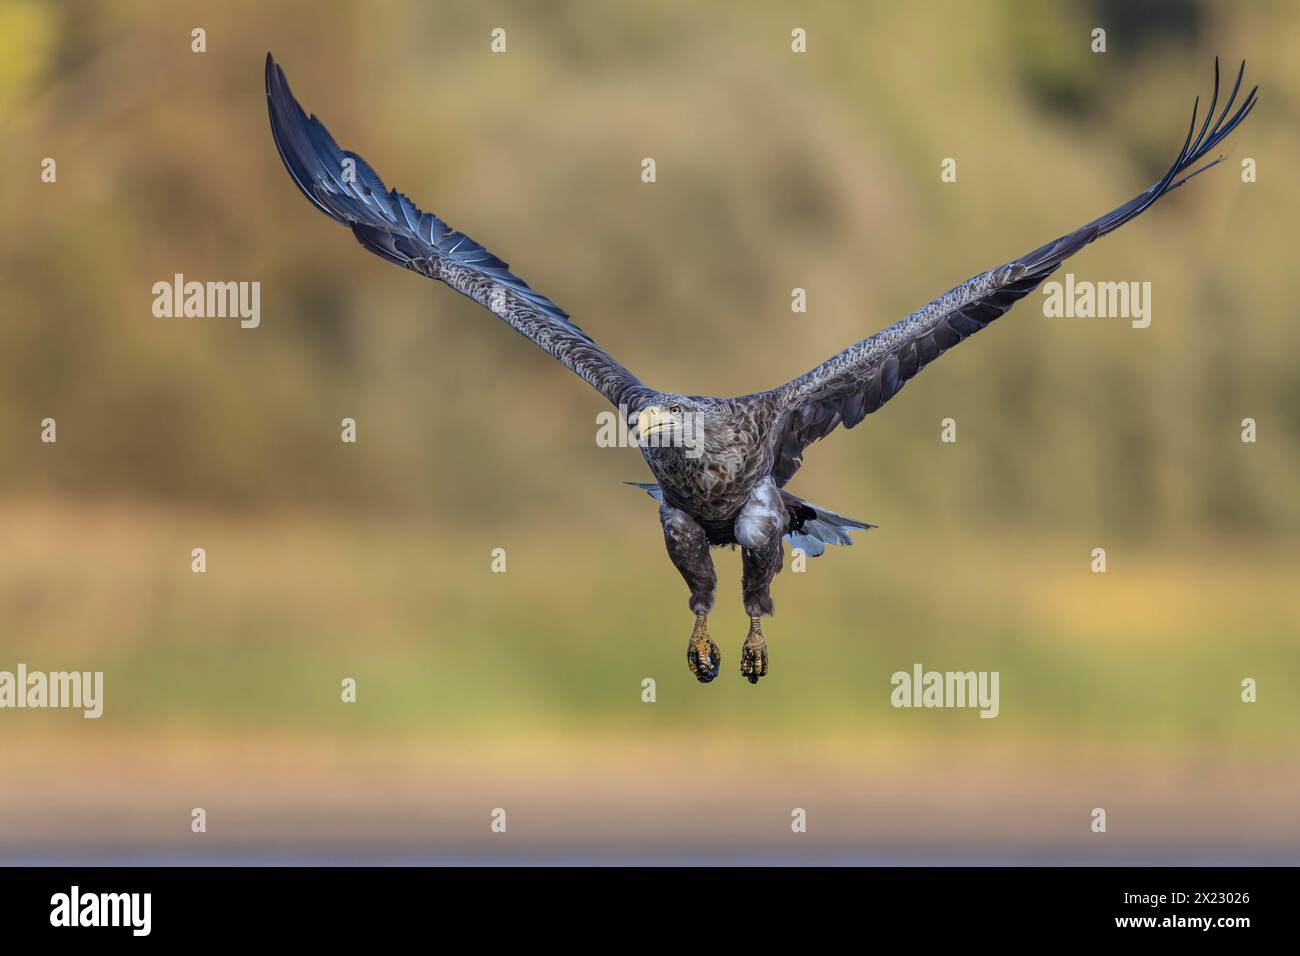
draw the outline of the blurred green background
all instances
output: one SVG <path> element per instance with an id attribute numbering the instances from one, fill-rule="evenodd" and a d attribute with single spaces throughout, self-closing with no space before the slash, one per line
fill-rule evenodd
<path id="1" fill-rule="evenodd" d="M 1300 384 L 1295 251 L 1299 7 L 1293 3 L 505 3 L 48 3 L 0 3 L 0 124 L 9 164 L 0 193 L 0 668 L 104 670 L 106 716 L 91 722 L 65 712 L 0 712 L 0 854 L 21 861 L 55 856 L 374 859 L 1297 860 L 1300 696 Z M 501 256 L 650 385 L 688 393 L 736 395 L 779 385 L 963 280 L 1111 209 L 1160 177 L 1182 142 L 1193 97 L 1209 95 L 1214 55 L 1261 86 L 1261 105 L 1228 143 L 1229 160 L 1067 266 L 1079 279 L 1151 281 L 1154 321 L 1044 319 L 1039 295 L 936 364 L 876 416 L 811 448 L 793 491 L 881 528 L 776 581 L 771 677 L 753 689 L 736 674 L 744 631 L 738 554 L 717 551 L 723 679 L 702 689 L 683 661 L 691 618 L 648 499 L 620 483 L 648 475 L 637 451 L 595 446 L 600 396 L 469 300 L 369 255 L 304 201 L 281 166 L 267 127 L 261 65 L 271 49 L 302 103 L 389 182 Z M 889 675 L 920 660 L 928 668 L 1001 672 L 1001 716 L 891 709 Z M 152 284 L 189 279 L 261 282 L 261 324 L 152 316 Z M 791 807 L 809 810 L 809 833 L 790 834 Z M 1112 815 L 1107 835 L 1087 829 L 1095 806 Z M 193 806 L 209 810 L 209 833 L 189 832 Z M 511 814 L 508 834 L 489 833 L 490 809 Z M 1259 681 L 1259 703 L 1239 702 L 1242 677 Z M 339 442 L 341 418 L 358 420 L 358 443 Z M 943 418 L 958 419 L 958 443 L 938 441 Z M 357 679 L 358 703 L 340 703 L 339 681 Z M 44 417 L 58 420 L 58 444 L 39 442 Z M 807 289 L 808 313 L 790 312 L 791 288 Z M 1094 547 L 1108 549 L 1108 573 L 1090 573 Z M 193 547 L 207 549 L 208 573 L 190 573 Z M 491 549 L 506 549 L 508 573 L 490 573 Z M 1090 53 L 1092 28 L 1107 29 L 1107 53 Z M 808 53 L 790 52 L 792 28 L 807 30 Z M 57 159 L 58 182 L 40 182 L 42 158 Z M 1258 443 L 1240 441 L 1242 418 L 1258 421 Z M 957 183 L 939 182 L 944 158 L 957 159 Z M 657 159 L 658 182 L 640 182 L 645 156 Z M 505 55 L 488 48 L 495 27 L 508 31 Z M 207 53 L 190 51 L 194 27 L 207 31 Z M 657 680 L 657 702 L 641 702 L 643 678 Z"/>

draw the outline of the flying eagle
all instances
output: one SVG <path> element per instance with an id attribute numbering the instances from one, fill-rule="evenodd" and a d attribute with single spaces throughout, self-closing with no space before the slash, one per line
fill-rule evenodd
<path id="1" fill-rule="evenodd" d="M 1192 169 L 1240 123 L 1256 104 L 1256 86 L 1230 115 L 1241 86 L 1245 62 L 1218 118 L 1219 68 L 1216 58 L 1214 94 L 1198 133 L 1198 98 L 1183 148 L 1160 181 L 1116 209 L 1032 251 L 963 282 L 899 322 L 845 349 L 805 374 L 774 389 L 733 398 L 682 395 L 647 386 L 593 341 L 564 311 L 509 270 L 507 263 L 392 189 L 357 154 L 340 149 L 318 118 L 306 115 L 292 95 L 283 72 L 268 53 L 265 78 L 271 128 L 281 159 L 300 189 L 318 209 L 350 228 L 362 246 L 387 260 L 445 284 L 491 311 L 594 387 L 635 427 L 642 453 L 657 482 L 633 483 L 659 501 L 659 514 L 669 556 L 690 589 L 689 607 L 696 617 L 686 660 L 699 682 L 710 683 L 718 674 L 722 658 L 706 627 L 717 580 L 709 548 L 739 544 L 743 561 L 743 603 L 751 622 L 741 655 L 741 674 L 753 684 L 768 673 L 768 652 L 759 621 L 774 612 L 769 587 L 783 563 L 783 537 L 810 556 L 822 554 L 826 544 L 851 544 L 850 532 L 874 527 L 802 500 L 784 488 L 801 465 L 805 448 L 842 425 L 849 429 L 890 400 L 920 369 L 1009 310 L 1087 244 L 1119 228 L 1192 177 L 1223 160 L 1222 156 Z"/>

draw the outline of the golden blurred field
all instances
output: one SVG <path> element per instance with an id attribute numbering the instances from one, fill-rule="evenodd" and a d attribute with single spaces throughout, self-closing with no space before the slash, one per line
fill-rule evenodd
<path id="1" fill-rule="evenodd" d="M 6 3 L 0 6 L 0 124 L 12 165 L 0 192 L 0 463 L 0 666 L 105 671 L 106 715 L 0 710 L 0 859 L 181 860 L 1016 862 L 1297 861 L 1300 787 L 1300 498 L 1300 320 L 1289 225 L 1300 217 L 1300 192 L 1286 163 L 1297 151 L 1300 10 L 1289 4 L 1167 3 L 686 4 L 512 3 Z M 301 198 L 281 166 L 267 128 L 261 69 L 268 48 L 284 66 L 299 99 L 397 188 L 498 253 L 649 384 L 685 392 L 734 395 L 780 384 L 964 279 L 1110 209 L 1159 177 L 1181 143 L 1193 97 L 1208 95 L 1214 55 L 1261 86 L 1261 105 L 1228 143 L 1229 159 L 1069 264 L 1079 278 L 1151 281 L 1154 322 L 1046 319 L 1035 296 L 926 371 L 880 413 L 812 448 L 792 490 L 881 527 L 776 580 L 771 677 L 753 689 L 736 672 L 744 632 L 738 554 L 717 551 L 722 678 L 700 688 L 685 667 L 686 591 L 665 555 L 652 501 L 620 483 L 648 474 L 636 451 L 595 446 L 599 395 L 469 301 L 367 254 Z M 889 676 L 920 661 L 928 668 L 1001 672 L 1001 715 L 892 709 Z M 262 282 L 262 325 L 151 316 L 151 284 L 172 277 Z M 1110 52 L 1087 52 L 1094 25 L 1108 28 Z M 789 53 L 791 27 L 808 29 L 809 53 Z M 1089 833 L 1089 810 L 1107 807 L 1109 832 Z M 509 833 L 489 833 L 491 808 L 508 809 Z M 791 808 L 809 810 L 809 833 L 790 833 Z M 507 28 L 509 52 L 489 53 L 489 31 Z M 209 833 L 189 832 L 194 806 L 209 810 Z M 338 441 L 343 416 L 358 420 L 357 444 Z M 940 420 L 958 419 L 958 443 L 939 442 Z M 789 311 L 794 286 L 808 289 L 808 314 Z M 656 157 L 658 182 L 639 182 L 642 157 Z M 58 443 L 39 442 L 43 417 L 58 420 Z M 939 183 L 942 158 L 958 160 L 957 183 Z M 1259 702 L 1240 702 L 1242 678 L 1258 680 Z M 1108 573 L 1090 573 L 1094 547 L 1108 549 Z M 1259 442 L 1240 442 L 1242 418 L 1257 419 Z M 1241 158 L 1258 161 L 1259 182 L 1241 182 Z M 193 547 L 207 549 L 208 572 L 190 573 Z M 45 156 L 58 159 L 58 182 L 39 181 Z M 358 703 L 338 700 L 346 676 L 358 680 Z M 190 52 L 193 27 L 207 30 L 207 53 Z M 489 570 L 496 547 L 508 552 L 507 574 Z"/>

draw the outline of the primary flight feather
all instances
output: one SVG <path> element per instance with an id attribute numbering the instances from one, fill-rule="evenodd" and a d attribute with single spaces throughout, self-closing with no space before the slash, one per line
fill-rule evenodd
<path id="1" fill-rule="evenodd" d="M 784 486 L 800 467 L 806 447 L 842 425 L 850 429 L 893 397 L 920 369 L 1009 310 L 1080 249 L 1137 217 L 1163 196 L 1220 161 L 1221 156 L 1197 167 L 1245 118 L 1256 104 L 1256 87 L 1238 103 L 1245 62 L 1215 119 L 1221 89 L 1217 59 L 1211 103 L 1198 131 L 1198 100 L 1179 156 L 1159 181 L 1116 209 L 1036 249 L 963 282 L 899 322 L 839 352 L 810 371 L 777 388 L 734 398 L 691 396 L 649 388 L 598 345 L 563 310 L 511 272 L 507 263 L 386 185 L 360 155 L 341 149 L 318 119 L 305 113 L 293 97 L 283 72 L 268 53 L 265 77 L 271 128 L 281 159 L 298 187 L 318 209 L 349 228 L 364 247 L 387 260 L 444 283 L 482 305 L 593 386 L 635 426 L 644 458 L 658 481 L 634 484 L 656 499 L 669 556 L 690 589 L 689 607 L 697 617 L 688 645 L 687 664 L 701 683 L 713 681 L 722 659 L 706 628 L 717 582 L 709 548 L 734 544 L 742 547 L 743 601 L 751 625 L 742 649 L 741 673 L 753 684 L 768 673 L 768 651 L 759 620 L 773 611 L 769 585 L 783 565 L 783 538 L 810 555 L 822 554 L 826 544 L 851 544 L 849 532 L 873 527 L 794 497 Z"/>

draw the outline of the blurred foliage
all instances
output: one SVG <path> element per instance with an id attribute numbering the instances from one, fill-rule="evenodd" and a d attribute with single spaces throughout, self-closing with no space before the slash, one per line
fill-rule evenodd
<path id="1" fill-rule="evenodd" d="M 1030 819 L 1009 795 L 1064 789 L 1037 807 L 1043 846 L 1079 829 L 1069 801 L 1098 799 L 1097 764 L 1157 795 L 1208 794 L 1214 817 L 1180 803 L 1193 844 L 1258 819 L 1271 846 L 1280 793 L 1296 793 L 1300 533 L 1300 323 L 1290 224 L 1300 218 L 1300 190 L 1286 164 L 1300 145 L 1300 6 L 1281 2 L 690 3 L 508 2 L 0 2 L 0 129 L 9 159 L 0 210 L 0 665 L 105 670 L 108 702 L 102 722 L 31 710 L 5 717 L 0 796 L 0 831 L 94 841 L 143 816 L 171 834 L 170 800 L 247 798 L 250 820 L 291 793 L 311 740 L 340 764 L 304 801 L 328 804 L 382 744 L 408 738 L 438 777 L 450 748 L 465 747 L 474 815 L 503 788 L 534 810 L 546 782 L 577 780 L 624 827 L 676 785 L 695 819 L 711 798 L 742 810 L 858 800 L 886 780 L 882 827 L 914 826 L 920 846 L 982 838 L 990 815 Z M 270 48 L 302 102 L 393 185 L 503 257 L 650 385 L 692 393 L 735 395 L 777 386 L 975 274 L 1108 211 L 1159 178 L 1181 144 L 1194 95 L 1208 96 L 1214 55 L 1261 86 L 1260 108 L 1230 141 L 1228 161 L 1069 264 L 1079 279 L 1151 281 L 1154 321 L 1045 319 L 1037 296 L 928 369 L 881 412 L 811 448 L 793 490 L 882 527 L 776 581 L 770 678 L 754 690 L 735 673 L 744 632 L 737 554 L 717 552 L 723 679 L 703 691 L 686 670 L 687 594 L 663 551 L 652 502 L 621 484 L 648 474 L 636 450 L 595 447 L 599 395 L 470 301 L 369 255 L 304 201 L 282 168 L 267 127 L 261 68 Z M 999 669 L 1003 715 L 891 710 L 887 675 L 918 661 L 937 669 Z M 194 280 L 261 281 L 261 323 L 152 317 L 152 285 L 178 273 Z M 465 794 L 424 790 L 398 766 L 372 813 L 351 814 L 329 838 L 393 817 L 394 800 L 438 807 Z M 87 758 L 110 744 L 129 757 L 106 796 Z M 632 768 L 630 792 L 613 788 L 612 754 L 632 762 L 659 744 L 671 759 Z M 981 767 L 975 779 L 948 780 L 948 759 L 959 752 Z M 564 740 L 574 777 L 554 767 L 545 740 Z M 340 676 L 358 678 L 360 706 L 338 704 Z M 1259 678 L 1260 703 L 1239 704 L 1240 679 Z M 1242 784 L 1229 813 L 1218 812 L 1223 780 Z M 809 54 L 790 54 L 792 27 L 808 30 Z M 1088 52 L 1092 27 L 1108 29 L 1108 53 Z M 58 444 L 38 442 L 43 417 L 58 419 Z M 790 313 L 791 288 L 808 289 L 809 313 Z M 492 28 L 507 28 L 509 53 L 489 53 Z M 1106 576 L 1088 570 L 1096 546 L 1110 549 Z M 189 573 L 194 546 L 208 548 L 208 573 Z M 507 548 L 508 574 L 489 573 L 493 547 Z M 58 183 L 39 182 L 41 158 L 57 158 Z M 338 440 L 343 417 L 359 421 L 358 444 Z M 1257 159 L 1259 183 L 1241 183 L 1239 161 Z M 644 677 L 658 680 L 657 706 L 639 701 Z M 1239 441 L 1245 416 L 1259 421 L 1258 444 Z M 943 158 L 957 158 L 958 183 L 940 184 Z M 658 183 L 639 182 L 644 156 L 657 159 Z M 938 441 L 947 416 L 958 418 L 958 443 Z M 208 53 L 189 51 L 193 27 L 207 30 Z M 968 815 L 943 811 L 937 788 Z"/>
<path id="2" fill-rule="evenodd" d="M 0 122 L 14 164 L 0 197 L 8 228 L 0 242 L 5 318 L 0 331 L 0 489 L 259 509 L 295 504 L 496 525 L 552 510 L 576 512 L 586 534 L 630 503 L 618 482 L 645 474 L 636 452 L 594 448 L 597 395 L 467 300 L 367 255 L 305 203 L 282 171 L 266 126 L 260 67 L 267 47 L 282 60 L 300 98 L 395 185 L 504 256 L 651 385 L 704 394 L 737 394 L 775 386 L 915 308 L 954 283 L 1096 216 L 1156 179 L 1179 145 L 1193 95 L 1207 95 L 1213 55 L 1230 67 L 1247 54 L 1262 106 L 1232 141 L 1230 162 L 1070 264 L 1079 278 L 1152 280 L 1155 320 L 1146 331 L 1116 320 L 1045 320 L 1035 298 L 930 369 L 880 414 L 812 449 L 798 489 L 832 507 L 898 525 L 952 524 L 975 512 L 1043 530 L 1072 526 L 1103 535 L 1163 534 L 1196 526 L 1267 536 L 1300 530 L 1300 501 L 1285 480 L 1300 465 L 1297 288 L 1284 226 L 1297 217 L 1300 193 L 1274 160 L 1296 151 L 1295 5 L 1167 4 L 812 4 L 808 5 L 385 3 L 10 3 L 3 8 Z M 179 272 L 188 278 L 261 281 L 263 327 L 151 316 L 151 284 Z M 340 446 L 336 424 L 345 415 L 360 421 L 360 444 Z M 44 415 L 59 419 L 57 449 L 33 441 Z M 1242 185 L 1235 165 L 1247 154 L 1260 160 L 1260 183 Z M 938 443 L 940 418 L 959 417 L 959 445 Z M 491 55 L 487 35 L 498 24 L 508 29 L 509 54 Z M 1092 25 L 1109 27 L 1109 53 L 1088 53 Z M 808 29 L 810 54 L 789 54 L 791 25 Z M 958 184 L 939 184 L 938 162 L 958 158 Z M 1243 416 L 1260 421 L 1258 445 L 1238 441 Z M 809 289 L 809 313 L 789 312 L 791 287 Z M 58 159 L 58 184 L 39 182 L 41 157 Z M 660 181 L 640 183 L 639 160 L 656 156 Z M 190 52 L 189 30 L 207 29 L 208 53 Z"/>
<path id="3" fill-rule="evenodd" d="M 508 572 L 492 575 L 488 550 L 451 547 L 436 526 L 398 529 L 321 522 L 311 514 L 284 514 L 272 522 L 151 509 L 42 507 L 0 513 L 11 548 L 0 560 L 0 610 L 15 632 L 4 642 L 5 661 L 76 661 L 79 668 L 104 671 L 112 697 L 103 727 L 151 736 L 164 727 L 204 735 L 249 732 L 356 739 L 523 739 L 547 730 L 581 741 L 639 741 L 707 726 L 748 734 L 757 750 L 795 752 L 800 740 L 1057 740 L 1074 746 L 1140 744 L 1172 758 L 1210 754 L 1298 757 L 1294 728 L 1300 719 L 1300 661 L 1294 651 L 1300 606 L 1294 554 L 1229 544 L 1192 562 L 1177 548 L 1116 551 L 1107 575 L 1089 574 L 1087 552 L 983 524 L 976 535 L 871 533 L 861 546 L 777 578 L 777 615 L 767 626 L 775 675 L 754 689 L 736 673 L 747 622 L 739 604 L 739 554 L 715 552 L 722 589 L 710 625 L 724 660 L 724 676 L 703 691 L 684 665 L 689 619 L 676 572 L 642 531 L 652 512 L 647 508 L 611 524 L 599 540 L 570 539 L 560 521 L 528 537 L 493 532 L 508 548 Z M 980 720 L 972 710 L 900 711 L 889 707 L 889 675 L 918 661 L 931 669 L 1000 671 L 1002 712 L 996 721 Z M 17 714 L 26 731 L 78 730 L 59 712 Z M 195 535 L 208 547 L 208 574 L 177 573 Z M 340 674 L 356 678 L 362 707 L 338 704 Z M 1259 705 L 1239 703 L 1241 675 L 1255 675 L 1262 688 Z M 641 680 L 656 678 L 657 706 L 640 701 Z"/>

